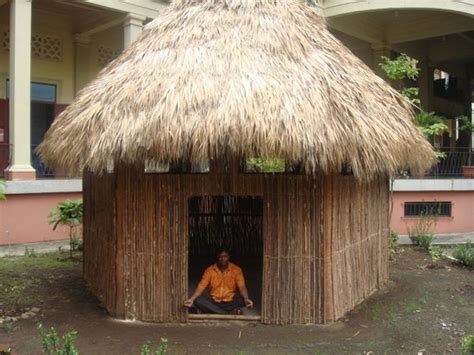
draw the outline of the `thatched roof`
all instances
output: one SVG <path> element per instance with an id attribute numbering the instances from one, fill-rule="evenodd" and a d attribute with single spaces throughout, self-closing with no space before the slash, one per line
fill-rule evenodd
<path id="1" fill-rule="evenodd" d="M 349 164 L 357 178 L 366 180 L 380 174 L 391 174 L 405 167 L 415 174 L 425 171 L 433 162 L 433 150 L 413 122 L 413 113 L 409 104 L 383 80 L 377 76 L 328 31 L 324 19 L 302 2 L 289 0 L 176 0 L 155 20 L 147 25 L 141 37 L 99 74 L 98 78 L 85 88 L 53 124 L 39 150 L 41 156 L 47 165 L 77 171 L 85 168 L 98 172 L 103 171 L 112 160 L 127 163 L 187 159 L 198 161 L 208 158 L 220 158 L 224 152 L 242 156 L 279 157 L 292 162 L 303 162 L 308 171 L 337 171 L 345 164 Z"/>

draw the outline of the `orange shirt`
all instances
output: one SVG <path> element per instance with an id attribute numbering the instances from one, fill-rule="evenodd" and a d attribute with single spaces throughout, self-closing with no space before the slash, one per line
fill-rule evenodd
<path id="1" fill-rule="evenodd" d="M 245 280 L 241 268 L 232 263 L 229 263 L 228 268 L 222 273 L 215 263 L 207 268 L 198 286 L 199 290 L 204 290 L 208 287 L 210 288 L 209 295 L 217 302 L 230 302 L 233 298 L 236 292 L 237 287 L 240 288 L 245 286 Z"/>

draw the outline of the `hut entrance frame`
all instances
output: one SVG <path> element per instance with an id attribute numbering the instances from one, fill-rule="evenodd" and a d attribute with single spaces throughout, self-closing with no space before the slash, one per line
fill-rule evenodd
<path id="1" fill-rule="evenodd" d="M 205 196 L 193 196 L 188 199 L 188 292 L 193 293 L 205 269 L 215 262 L 215 252 L 221 248 L 228 249 L 231 253 L 231 261 L 242 268 L 251 299 L 254 301 L 254 310 L 245 311 L 245 316 L 241 317 L 219 315 L 221 319 L 236 318 L 244 320 L 260 320 L 260 315 L 263 286 L 262 282 L 263 268 L 264 230 L 263 221 L 263 210 L 264 203 L 263 196 L 209 195 Z M 195 319 L 208 318 L 207 315 L 190 316 Z"/>

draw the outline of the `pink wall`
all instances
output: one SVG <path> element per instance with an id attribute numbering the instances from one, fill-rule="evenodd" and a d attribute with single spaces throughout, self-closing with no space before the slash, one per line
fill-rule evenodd
<path id="1" fill-rule="evenodd" d="M 58 227 L 56 231 L 52 232 L 52 226 L 48 224 L 48 215 L 51 209 L 57 206 L 58 202 L 68 199 L 78 199 L 82 197 L 82 193 L 53 193 L 51 194 L 41 194 L 7 195 L 7 201 L 0 201 L 0 245 L 4 245 L 10 243 L 15 244 L 44 241 L 66 239 L 68 238 L 68 230 L 63 227 Z"/>
<path id="2" fill-rule="evenodd" d="M 474 232 L 474 191 L 459 191 L 438 192 L 394 192 L 393 198 L 394 202 L 391 223 L 391 230 L 395 231 L 401 234 L 408 234 L 407 227 L 413 225 L 418 219 L 413 217 L 407 218 L 404 217 L 404 202 L 433 201 L 452 201 L 452 217 L 438 217 L 434 229 L 434 233 L 440 234 L 447 233 L 455 233 Z"/>

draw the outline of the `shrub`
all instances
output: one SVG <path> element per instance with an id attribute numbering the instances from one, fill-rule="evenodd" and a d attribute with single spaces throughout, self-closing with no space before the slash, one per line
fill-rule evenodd
<path id="1" fill-rule="evenodd" d="M 397 232 L 391 231 L 389 235 L 389 248 L 390 254 L 393 254 L 397 252 L 399 248 L 398 242 L 399 236 L 399 235 Z"/>
<path id="2" fill-rule="evenodd" d="M 419 246 L 423 248 L 428 251 L 429 251 L 434 237 L 432 233 L 419 233 L 421 234 L 416 234 L 412 236 L 410 236 L 410 238 L 414 244 Z"/>
<path id="3" fill-rule="evenodd" d="M 38 330 L 41 340 L 43 353 L 50 355 L 77 355 L 79 354 L 74 344 L 77 335 L 77 331 L 72 331 L 68 332 L 64 335 L 62 337 L 58 335 L 56 329 L 52 326 L 49 333 L 45 332 L 41 324 L 38 325 Z"/>
<path id="4" fill-rule="evenodd" d="M 431 246 L 429 250 L 430 255 L 432 259 L 432 261 L 436 262 L 440 260 L 443 256 L 443 252 L 441 248 L 438 246 Z"/>
<path id="5" fill-rule="evenodd" d="M 474 354 L 474 334 L 464 337 L 462 345 L 463 354 L 470 355 Z"/>
<path id="6" fill-rule="evenodd" d="M 460 244 L 455 246 L 453 250 L 453 257 L 460 263 L 468 267 L 474 267 L 474 244 L 470 243 L 466 243 L 468 244 Z"/>
<path id="7" fill-rule="evenodd" d="M 142 345 L 140 354 L 143 355 L 165 355 L 167 352 L 168 344 L 168 340 L 165 338 L 161 338 L 159 347 L 153 351 L 150 346 L 151 345 L 147 344 Z"/>
<path id="8" fill-rule="evenodd" d="M 73 236 L 70 242 L 70 244 L 71 250 L 75 250 L 82 251 L 83 249 L 83 240 L 74 236 Z"/>
<path id="9" fill-rule="evenodd" d="M 72 201 L 74 200 L 66 200 L 58 204 L 58 208 L 53 208 L 48 216 L 50 219 L 48 224 L 53 224 L 53 231 L 60 225 L 64 225 L 69 227 L 70 249 L 70 256 L 72 259 L 72 253 L 74 249 L 73 243 L 73 239 L 77 239 L 74 233 L 76 227 L 82 223 L 83 211 L 83 204 L 82 200 Z"/>

